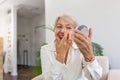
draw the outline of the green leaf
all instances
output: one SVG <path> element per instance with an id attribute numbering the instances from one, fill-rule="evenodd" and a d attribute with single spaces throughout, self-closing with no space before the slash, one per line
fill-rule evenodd
<path id="1" fill-rule="evenodd" d="M 93 51 L 95 56 L 103 56 L 103 55 L 102 52 L 103 54 L 103 49 L 100 44 L 93 42 L 92 41 L 92 45 Z"/>
<path id="2" fill-rule="evenodd" d="M 36 58 L 35 59 L 35 66 L 33 67 L 33 71 L 32 69 L 34 75 L 36 76 L 42 74 L 41 59 L 40 58 L 40 49 L 42 48 L 38 49 L 37 49 L 35 53 Z M 47 45 L 47 43 L 43 43 L 45 44 L 42 44 L 42 46 L 45 45 Z"/>

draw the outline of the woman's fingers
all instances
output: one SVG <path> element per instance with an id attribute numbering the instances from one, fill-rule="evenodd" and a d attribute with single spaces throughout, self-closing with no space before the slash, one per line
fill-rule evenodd
<path id="1" fill-rule="evenodd" d="M 74 32 L 74 34 L 77 34 L 83 36 L 85 39 L 89 37 L 84 33 L 80 31 L 75 29 Z"/>
<path id="2" fill-rule="evenodd" d="M 72 45 L 70 44 L 72 44 L 73 36 L 72 32 L 70 31 L 68 35 L 68 41 L 67 39 L 68 44 Z"/>
<path id="3" fill-rule="evenodd" d="M 89 35 L 88 36 L 82 32 L 78 30 L 74 30 L 74 40 L 77 45 L 78 46 L 80 50 L 83 54 L 86 60 L 92 58 L 90 57 L 94 57 L 94 55 L 92 49 L 91 41 L 92 35 L 92 30 L 90 27 L 89 31 Z"/>
<path id="4" fill-rule="evenodd" d="M 58 44 L 60 42 L 60 38 L 56 36 L 55 42 L 56 41 Z"/>
<path id="5" fill-rule="evenodd" d="M 82 54 L 87 54 L 89 51 L 89 47 L 90 49 L 91 43 L 90 45 L 91 41 L 90 38 L 85 34 L 79 31 L 80 30 L 75 30 L 74 33 L 75 31 L 74 36 L 74 40 L 81 51 L 82 52 L 84 53 Z M 89 34 L 89 35 L 91 38 L 91 34 Z M 91 33 L 91 29 L 90 32 Z"/>
<path id="6" fill-rule="evenodd" d="M 89 29 L 89 34 L 88 36 L 91 40 L 92 36 L 92 28 Z"/>
<path id="7" fill-rule="evenodd" d="M 79 44 L 82 43 L 87 44 L 85 45 L 89 44 L 88 39 L 88 37 L 84 37 L 84 36 L 78 33 L 75 33 L 74 36 L 74 41 Z M 78 39 L 78 40 L 77 41 L 77 39 Z"/>
<path id="8" fill-rule="evenodd" d="M 73 33 L 71 31 L 67 32 L 67 30 L 64 34 L 63 38 L 61 39 L 58 38 L 60 37 L 56 37 L 56 41 L 55 39 L 57 45 L 58 44 L 60 45 L 58 46 L 63 46 L 63 45 L 67 47 L 70 47 L 71 43 L 72 45 L 73 37 Z"/>
<path id="9" fill-rule="evenodd" d="M 89 46 L 84 42 L 83 42 L 77 38 L 74 38 L 74 40 L 80 49 L 87 48 Z"/>
<path id="10" fill-rule="evenodd" d="M 62 40 L 61 39 L 61 44 L 63 44 L 68 45 L 72 43 L 72 32 L 69 31 L 68 33 L 67 30 L 64 34 L 64 36 Z"/>
<path id="11" fill-rule="evenodd" d="M 68 32 L 66 32 L 68 31 L 64 32 L 64 36 L 62 40 L 62 41 L 66 41 L 68 36 Z"/>
<path id="12" fill-rule="evenodd" d="M 66 44 L 67 36 L 69 34 L 65 33 L 64 34 L 64 35 L 60 42 L 60 45 L 66 45 L 67 43 Z"/>

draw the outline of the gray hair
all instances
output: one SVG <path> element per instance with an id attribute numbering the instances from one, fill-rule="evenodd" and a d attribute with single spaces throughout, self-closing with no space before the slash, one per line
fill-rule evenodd
<path id="1" fill-rule="evenodd" d="M 74 27 L 78 26 L 78 24 L 74 17 L 69 14 L 61 14 L 63 15 L 59 15 L 56 20 L 55 23 L 55 27 L 59 19 L 61 19 L 61 18 L 67 21 L 73 25 Z"/>

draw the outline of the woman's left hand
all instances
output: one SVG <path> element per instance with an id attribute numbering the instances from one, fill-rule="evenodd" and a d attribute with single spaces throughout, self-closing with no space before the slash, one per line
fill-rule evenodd
<path id="1" fill-rule="evenodd" d="M 90 62 L 94 60 L 94 54 L 93 53 L 91 40 L 92 34 L 92 30 L 90 27 L 89 31 L 89 35 L 88 36 L 82 32 L 78 30 L 74 30 L 74 40 L 77 45 L 79 49 L 82 53 L 85 59 L 85 61 Z"/>

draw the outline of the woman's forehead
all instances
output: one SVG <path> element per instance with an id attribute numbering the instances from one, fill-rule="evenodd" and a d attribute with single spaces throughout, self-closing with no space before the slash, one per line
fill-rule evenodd
<path id="1" fill-rule="evenodd" d="M 63 18 L 59 18 L 57 22 L 58 23 L 62 22 L 60 23 L 64 22 L 63 23 L 73 24 L 72 20 L 71 19 Z"/>
<path id="2" fill-rule="evenodd" d="M 72 25 L 74 27 L 78 26 L 70 19 L 66 18 L 60 18 L 57 20 L 57 24 L 61 24 L 62 23 L 68 25 L 66 26 Z"/>

